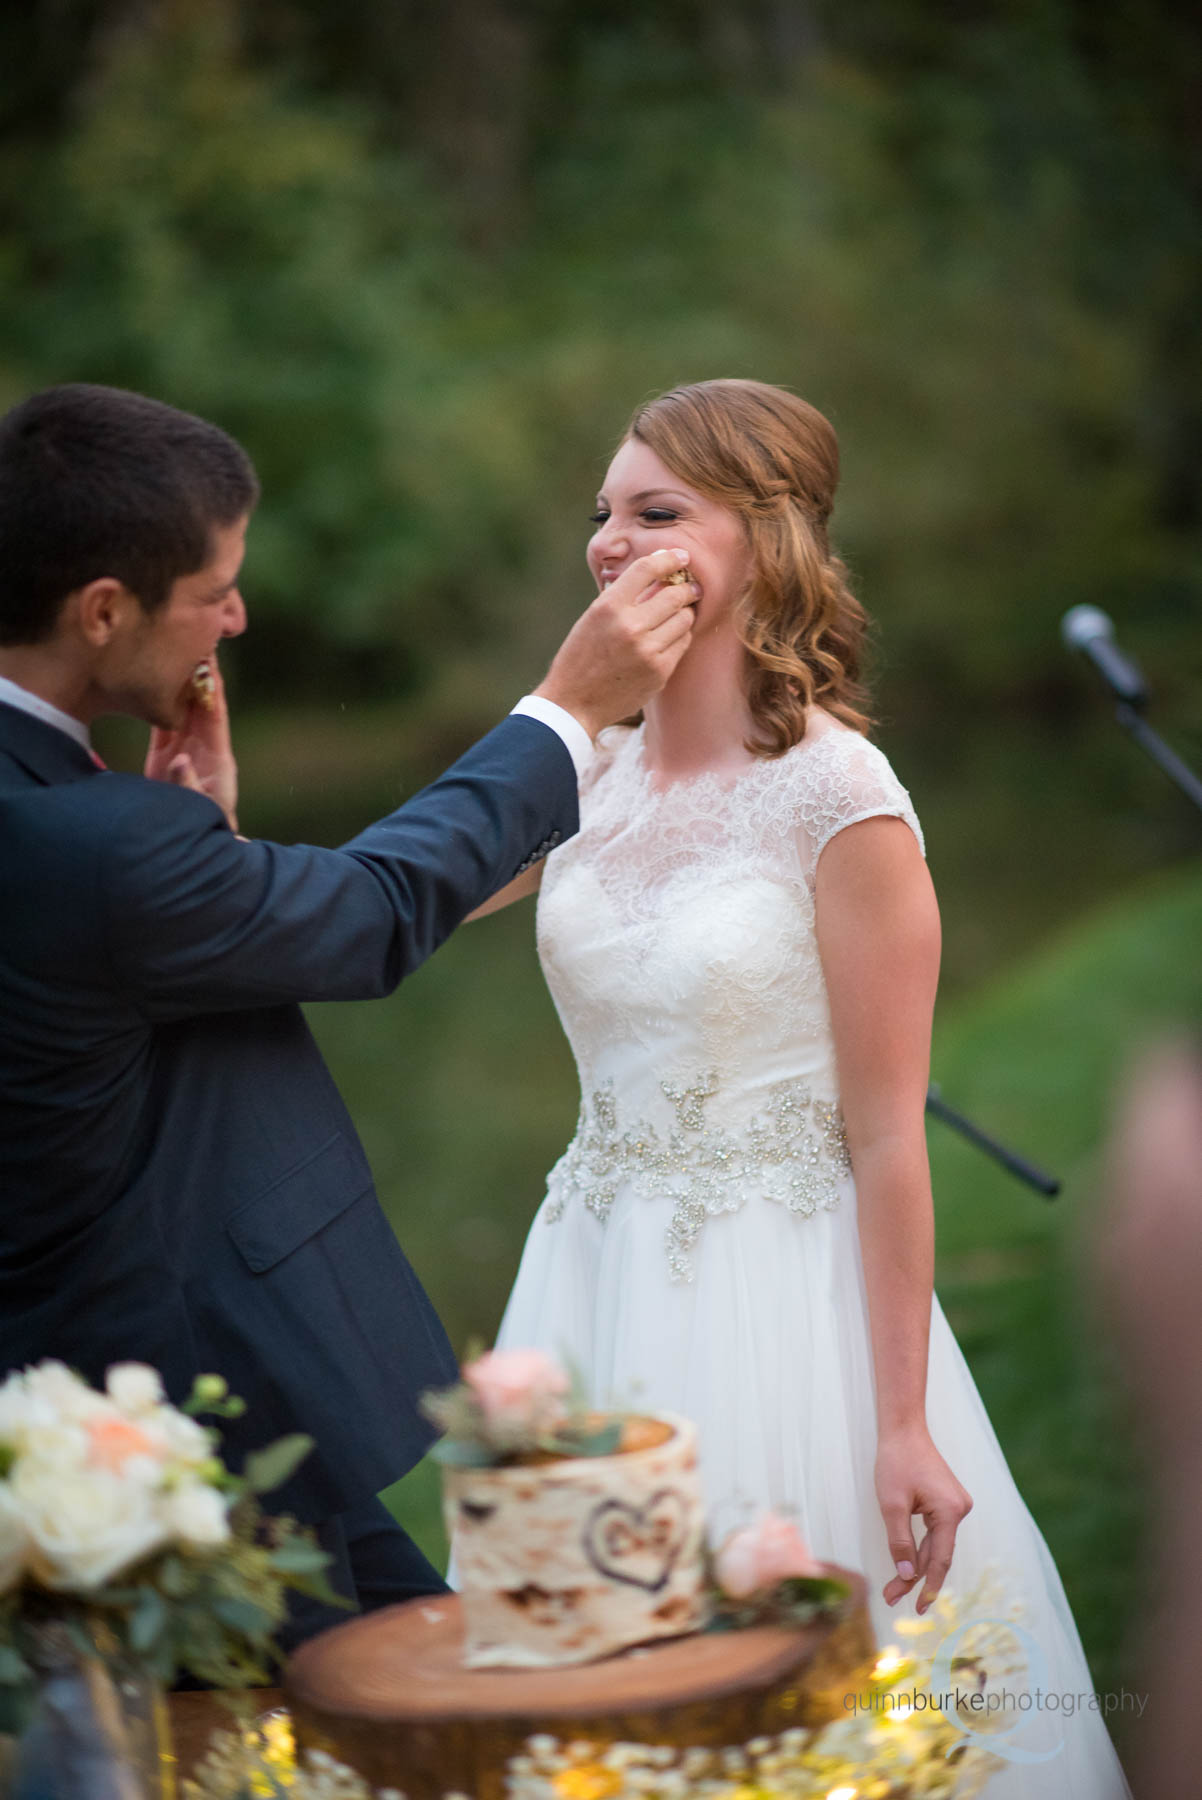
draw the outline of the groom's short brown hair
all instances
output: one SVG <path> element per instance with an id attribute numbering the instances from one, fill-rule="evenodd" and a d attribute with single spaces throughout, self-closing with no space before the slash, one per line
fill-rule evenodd
<path id="1" fill-rule="evenodd" d="M 90 384 L 65 384 L 35 394 L 0 418 L 0 645 L 38 643 L 51 636 L 65 597 L 102 576 L 120 580 L 149 612 L 165 602 L 175 580 L 205 566 L 214 529 L 233 524 L 250 512 L 258 499 L 259 484 L 247 453 L 220 428 L 202 419 L 133 392 Z"/>

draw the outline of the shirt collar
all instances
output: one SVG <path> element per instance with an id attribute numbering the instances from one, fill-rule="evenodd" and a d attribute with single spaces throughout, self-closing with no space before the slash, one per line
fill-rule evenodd
<path id="1" fill-rule="evenodd" d="M 66 733 L 90 753 L 91 749 L 90 737 L 86 727 L 81 721 L 4 676 L 0 674 L 0 701 L 29 714 L 47 724 Z"/>

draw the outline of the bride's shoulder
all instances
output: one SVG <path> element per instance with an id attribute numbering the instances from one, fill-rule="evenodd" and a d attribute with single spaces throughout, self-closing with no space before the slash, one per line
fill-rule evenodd
<path id="1" fill-rule="evenodd" d="M 862 733 L 818 707 L 812 707 L 808 715 L 805 736 L 784 755 L 783 761 L 793 760 L 799 777 L 806 773 L 817 780 L 822 771 L 893 773 L 885 752 Z"/>
<path id="2" fill-rule="evenodd" d="M 787 783 L 794 819 L 810 842 L 811 867 L 830 838 L 847 826 L 873 816 L 887 815 L 901 817 L 911 826 L 922 848 L 922 834 L 908 791 L 897 776 L 884 752 L 861 733 L 816 707 L 810 712 L 805 737 L 779 760 L 789 772 Z"/>

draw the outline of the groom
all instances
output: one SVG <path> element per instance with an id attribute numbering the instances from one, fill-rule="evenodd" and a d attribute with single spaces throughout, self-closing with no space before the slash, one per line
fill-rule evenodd
<path id="1" fill-rule="evenodd" d="M 248 1406 L 226 1441 L 236 1454 L 289 1431 L 309 1432 L 317 1446 L 273 1504 L 319 1526 L 338 1586 L 370 1607 L 443 1585 L 374 1496 L 421 1457 L 433 1434 L 415 1405 L 422 1390 L 454 1379 L 456 1362 L 439 1322 L 379 1208 L 363 1148 L 300 1013 L 299 1002 L 387 995 L 487 897 L 577 829 L 576 781 L 598 729 L 636 710 L 665 681 L 690 639 L 692 588 L 659 584 L 682 560 L 669 549 L 638 562 L 577 621 L 540 687 L 433 785 L 337 850 L 249 841 L 235 835 L 235 773 L 220 682 L 205 705 L 192 672 L 247 623 L 237 578 L 258 482 L 243 450 L 215 426 L 133 393 L 76 384 L 37 394 L 0 419 L 0 1371 L 56 1356 L 95 1379 L 123 1358 L 154 1364 L 178 1399 L 198 1372 L 219 1371 Z M 155 727 L 146 778 L 101 771 L 88 740 L 93 718 L 127 713 Z"/>

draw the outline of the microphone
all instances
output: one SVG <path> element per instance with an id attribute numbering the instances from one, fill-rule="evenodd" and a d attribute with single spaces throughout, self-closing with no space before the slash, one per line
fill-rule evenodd
<path id="1" fill-rule="evenodd" d="M 1065 613 L 1061 622 L 1061 635 L 1066 646 L 1087 656 L 1097 669 L 1115 698 L 1135 708 L 1144 708 L 1148 698 L 1147 684 L 1137 665 L 1121 651 L 1115 642 L 1113 622 L 1103 610 L 1088 604 L 1078 604 Z"/>

